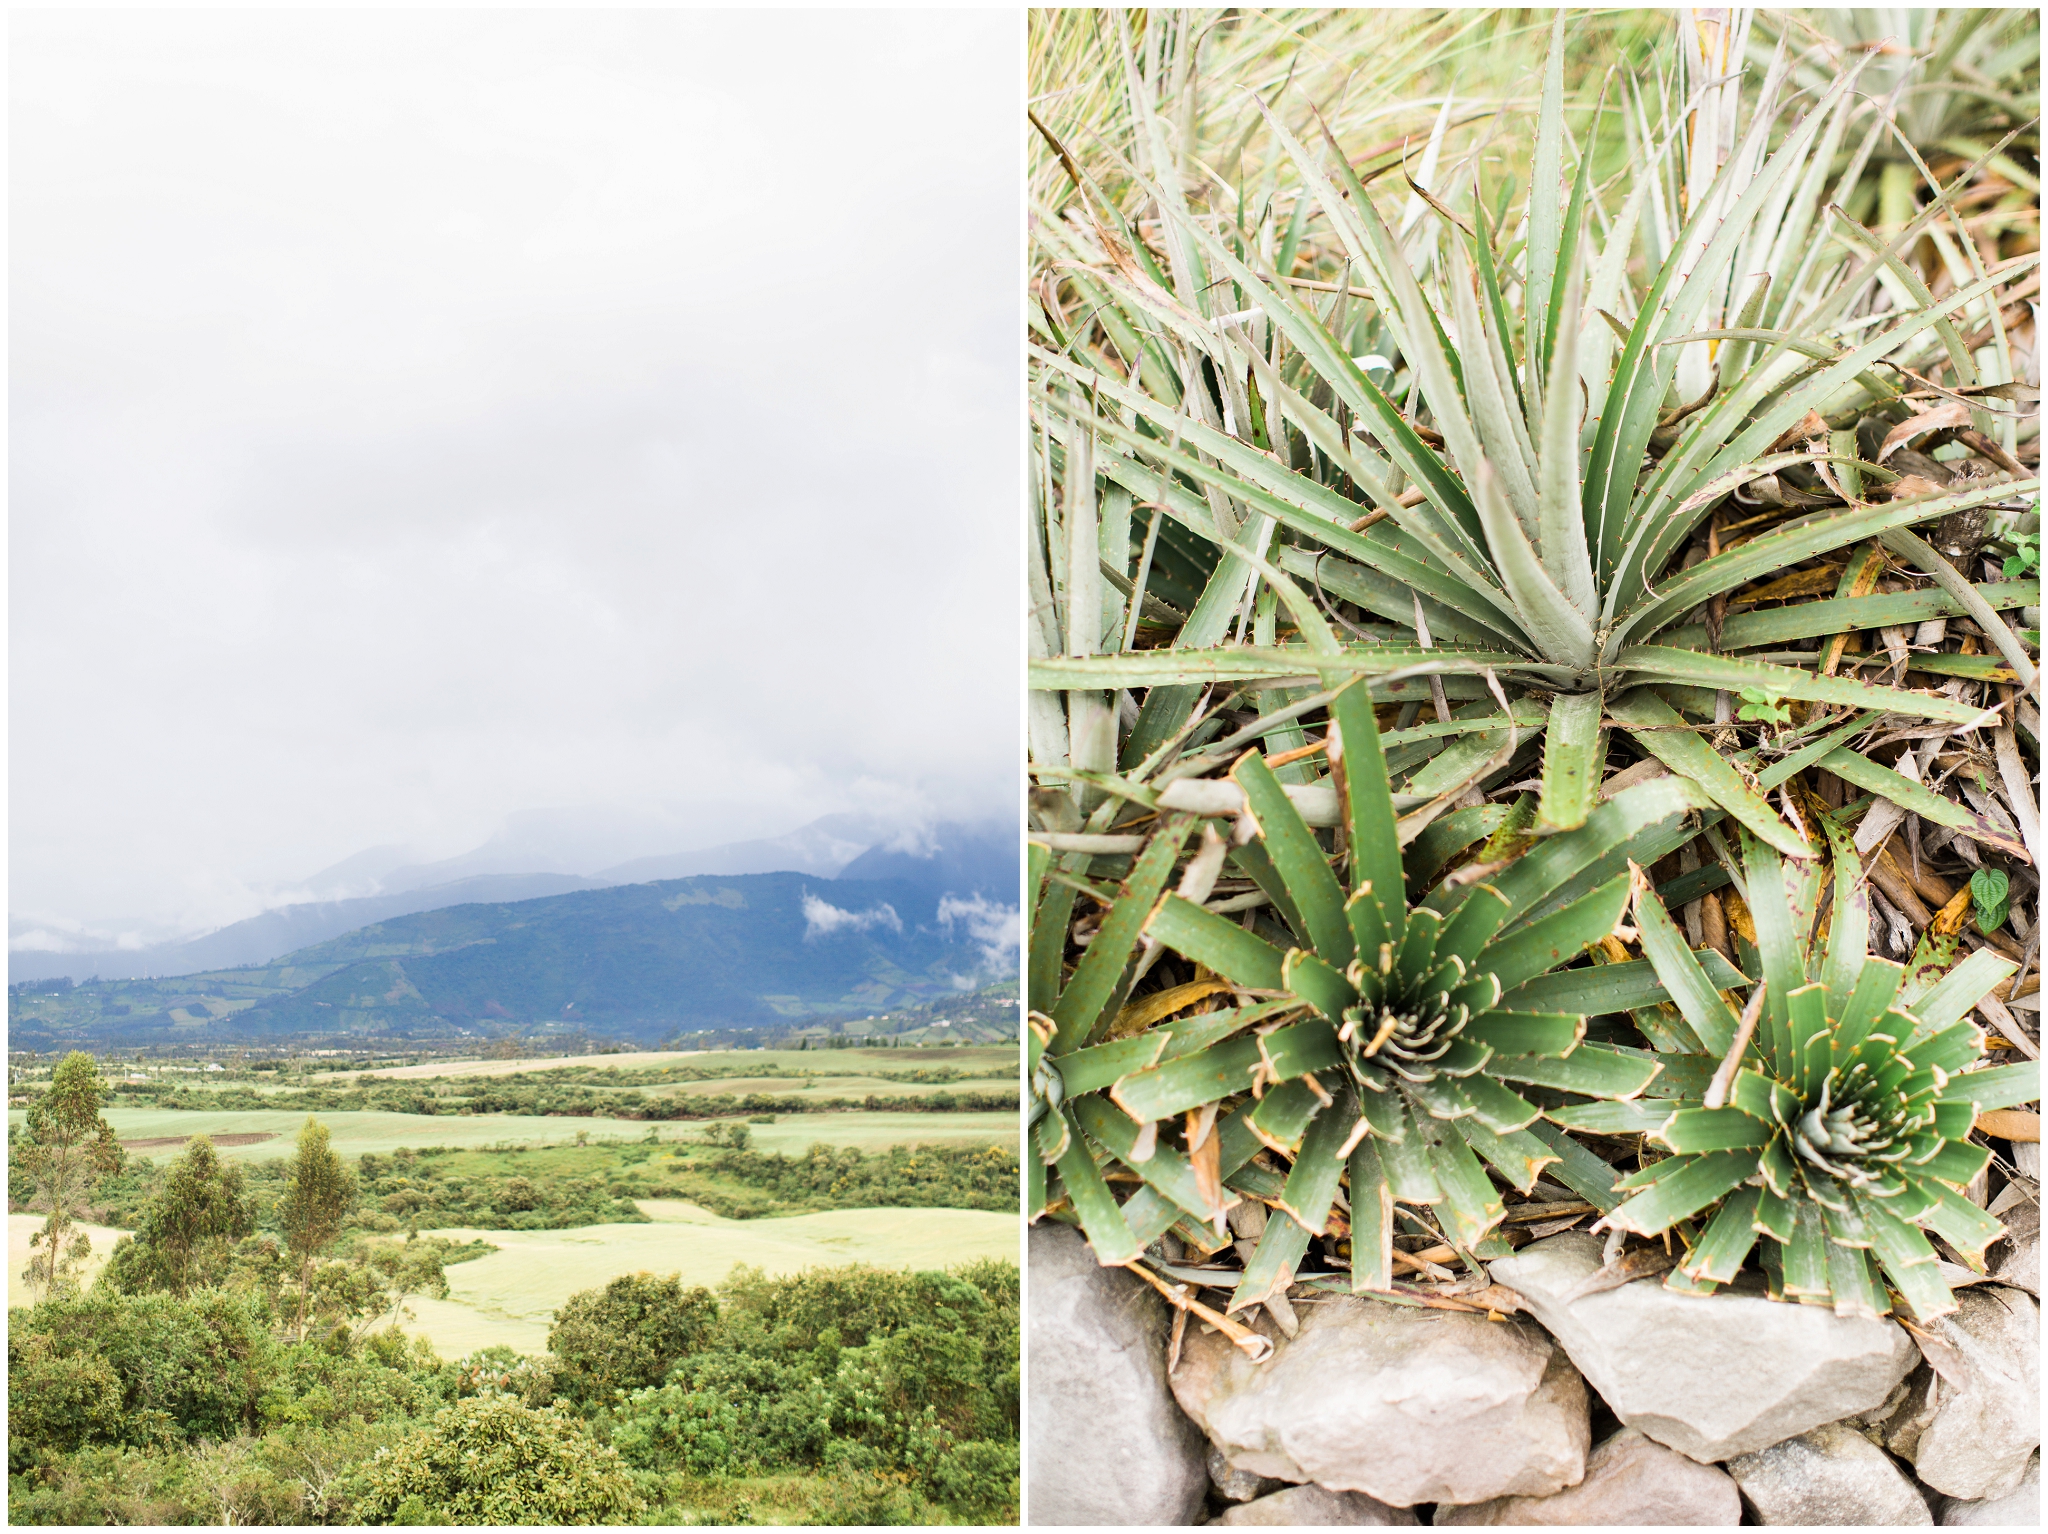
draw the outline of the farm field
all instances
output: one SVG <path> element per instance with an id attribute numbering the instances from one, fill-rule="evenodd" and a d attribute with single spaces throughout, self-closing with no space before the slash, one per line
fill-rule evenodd
<path id="1" fill-rule="evenodd" d="M 795 1078 L 788 1076 L 755 1076 L 657 1085 L 638 1088 L 651 1096 L 697 1096 L 761 1094 L 802 1099 L 863 1098 L 868 1096 L 927 1097 L 940 1093 L 989 1092 L 1015 1092 L 1018 1084 L 1013 1055 L 1009 1070 L 944 1083 L 920 1083 L 893 1081 L 878 1076 L 838 1075 Z"/>
<path id="2" fill-rule="evenodd" d="M 484 1239 L 502 1250 L 446 1270 L 451 1292 L 447 1300 L 412 1299 L 406 1331 L 429 1338 L 444 1358 L 457 1358 L 480 1347 L 502 1344 L 530 1354 L 544 1352 L 554 1310 L 576 1291 L 599 1287 L 624 1272 L 680 1273 L 685 1285 L 716 1285 L 742 1262 L 774 1275 L 855 1262 L 915 1270 L 952 1266 L 982 1258 L 1019 1259 L 1020 1225 L 1013 1214 L 951 1209 L 867 1209 L 741 1221 L 727 1220 L 679 1200 L 644 1200 L 639 1206 L 656 1223 L 598 1225 L 559 1231 L 482 1231 L 454 1228 L 429 1232 L 460 1241 Z"/>
<path id="3" fill-rule="evenodd" d="M 1014 1147 L 1019 1143 L 1021 1118 L 1016 1112 L 892 1113 L 847 1112 L 779 1116 L 775 1124 L 749 1124 L 750 1144 L 756 1150 L 794 1155 L 819 1142 L 871 1152 L 897 1145 L 922 1144 L 966 1145 L 999 1144 Z"/>
<path id="4" fill-rule="evenodd" d="M 572 1143 L 580 1131 L 593 1140 L 635 1141 L 644 1137 L 647 1125 L 632 1121 L 537 1115 L 420 1115 L 380 1112 L 344 1112 L 315 1114 L 329 1130 L 335 1150 L 346 1158 L 435 1145 L 475 1148 L 504 1141 L 550 1144 Z M 752 1146 L 759 1150 L 798 1154 L 817 1142 L 872 1151 L 899 1144 L 1015 1144 L 1019 1120 L 1015 1113 L 846 1113 L 790 1115 L 773 1124 L 749 1125 Z M 177 1145 L 168 1142 L 203 1133 L 215 1138 L 224 1158 L 265 1161 L 291 1155 L 293 1139 L 307 1115 L 300 1111 L 256 1110 L 221 1112 L 112 1108 L 102 1114 L 125 1145 L 159 1160 L 176 1153 Z M 661 1137 L 671 1141 L 688 1137 L 687 1131 L 663 1124 Z M 220 1144 L 221 1137 L 270 1136 L 251 1142 Z M 10 1133 L 19 1127 L 24 1110 L 9 1111 Z M 136 1147 L 133 1141 L 160 1140 L 165 1144 Z"/>
<path id="5" fill-rule="evenodd" d="M 342 1080 L 450 1079 L 467 1076 L 497 1077 L 532 1071 L 569 1068 L 618 1071 L 623 1080 L 640 1071 L 681 1064 L 752 1077 L 763 1073 L 808 1074 L 831 1070 L 853 1072 L 868 1069 L 899 1071 L 935 1066 L 1014 1077 L 1018 1051 L 1013 1045 L 918 1049 L 652 1051 L 613 1056 L 580 1055 L 530 1059 L 431 1061 L 416 1065 L 363 1072 L 339 1071 L 307 1075 L 299 1079 L 306 1084 Z"/>
<path id="6" fill-rule="evenodd" d="M 336 1152 L 351 1159 L 364 1153 L 388 1154 L 402 1146 L 450 1145 L 470 1148 L 505 1140 L 552 1144 L 572 1141 L 580 1129 L 595 1139 L 633 1139 L 644 1133 L 644 1127 L 623 1121 L 525 1115 L 431 1116 L 383 1112 L 341 1112 L 314 1114 L 329 1129 Z M 267 1160 L 291 1155 L 295 1136 L 308 1114 L 293 1110 L 198 1111 L 109 1108 L 102 1114 L 126 1147 L 160 1160 L 176 1153 L 176 1144 L 136 1146 L 134 1141 L 183 1139 L 201 1133 L 214 1137 L 223 1157 L 242 1160 Z M 19 1128 L 24 1112 L 9 1111 L 10 1133 Z M 226 1137 L 267 1136 L 252 1142 L 220 1144 Z"/>

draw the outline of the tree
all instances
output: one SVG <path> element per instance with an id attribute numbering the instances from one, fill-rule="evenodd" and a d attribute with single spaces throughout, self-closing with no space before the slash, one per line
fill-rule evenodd
<path id="1" fill-rule="evenodd" d="M 594 1441 L 578 1423 L 553 1408 L 532 1409 L 511 1396 L 494 1393 L 458 1402 L 436 1413 L 432 1423 L 408 1435 L 393 1449 L 380 1449 L 363 1471 L 369 1488 L 356 1505 L 355 1516 L 368 1523 L 490 1525 L 559 1525 L 632 1522 L 645 1508 L 615 1450 Z"/>
<path id="2" fill-rule="evenodd" d="M 338 1238 L 343 1222 L 357 1201 L 356 1178 L 331 1149 L 329 1131 L 310 1115 L 298 1136 L 296 1151 L 286 1168 L 286 1190 L 276 1208 L 290 1253 L 298 1265 L 300 1296 L 296 1327 L 303 1338 L 307 1304 L 311 1293 L 315 1260 Z"/>
<path id="3" fill-rule="evenodd" d="M 220 1160 L 209 1136 L 195 1136 L 167 1170 L 164 1183 L 146 1211 L 137 1234 L 137 1243 L 151 1250 L 164 1287 L 181 1296 L 193 1287 L 219 1281 L 236 1242 L 254 1231 L 254 1211 L 243 1190 L 243 1169 Z"/>
<path id="4" fill-rule="evenodd" d="M 604 1289 L 577 1293 L 560 1309 L 548 1343 L 559 1362 L 557 1387 L 572 1400 L 597 1405 L 610 1399 L 614 1391 L 661 1385 L 671 1367 L 701 1343 L 719 1317 L 716 1297 L 701 1287 L 684 1290 L 676 1273 L 660 1278 L 642 1272 L 613 1279 Z"/>
<path id="5" fill-rule="evenodd" d="M 19 1153 L 20 1163 L 35 1185 L 29 1208 L 47 1212 L 46 1224 L 31 1238 L 32 1258 L 22 1277 L 47 1296 L 71 1284 L 74 1267 L 90 1253 L 90 1239 L 82 1232 L 66 1234 L 86 1213 L 89 1196 L 102 1178 L 120 1168 L 121 1152 L 112 1130 L 98 1111 L 108 1088 L 90 1054 L 73 1050 L 54 1069 L 50 1089 L 36 1098 L 25 1114 L 25 1141 Z"/>

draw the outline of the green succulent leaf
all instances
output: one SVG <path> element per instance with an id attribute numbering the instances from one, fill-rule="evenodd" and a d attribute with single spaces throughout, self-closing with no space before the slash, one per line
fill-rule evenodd
<path id="1" fill-rule="evenodd" d="M 1957 969 L 1923 999 L 1935 1007 L 1932 1024 L 1894 1009 L 1903 971 L 1864 952 L 1868 924 L 1848 894 L 1863 883 L 1853 846 L 1840 827 L 1822 817 L 1838 896 L 1824 951 L 1812 953 L 1816 877 L 1788 865 L 1761 839 L 1744 837 L 1743 870 L 1767 992 L 1755 1046 L 1721 1100 L 1682 1102 L 1644 1133 L 1677 1153 L 1621 1180 L 1632 1193 L 1614 1217 L 1624 1228 L 1654 1236 L 1681 1220 L 1707 1215 L 1707 1225 L 1682 1268 L 1691 1284 L 1728 1283 L 1761 1234 L 1788 1298 L 1831 1300 L 1843 1314 L 1882 1315 L 1891 1307 L 1886 1285 L 1923 1321 L 1955 1308 L 1920 1225 L 1933 1230 L 1973 1261 L 2000 1227 L 1956 1191 L 1981 1172 L 1990 1153 L 1967 1139 L 1982 1105 L 2030 1100 L 2039 1091 L 2038 1067 L 1969 1070 L 1982 1055 L 1982 1034 L 1961 1015 L 2007 968 L 2004 961 Z M 1656 919 L 1661 907 L 1648 894 L 1638 904 L 1648 955 L 1669 989 L 1704 1003 L 1684 949 Z M 1618 1133 L 1621 1104 L 1550 1110 L 1554 1123 Z M 1694 1092 L 1715 1061 L 1711 1046 L 1682 1085 Z"/>

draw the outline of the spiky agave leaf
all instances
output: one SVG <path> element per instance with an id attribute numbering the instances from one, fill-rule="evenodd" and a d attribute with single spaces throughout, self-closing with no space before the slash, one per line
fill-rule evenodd
<path id="1" fill-rule="evenodd" d="M 1923 993 L 1909 999 L 1901 966 L 1867 955 L 1867 898 L 1852 841 L 1826 817 L 1834 893 L 1826 942 L 1809 945 L 1820 875 L 1787 866 L 1769 846 L 1744 837 L 1746 885 L 1764 991 L 1758 1027 L 1745 1039 L 1715 988 L 1697 974 L 1664 906 L 1646 891 L 1636 905 L 1646 953 L 1710 1057 L 1721 1057 L 1714 1089 L 1673 1103 L 1650 1137 L 1671 1152 L 1616 1184 L 1630 1195 L 1609 1218 L 1615 1226 L 1649 1236 L 1702 1217 L 1705 1225 L 1674 1275 L 1673 1286 L 1705 1291 L 1732 1280 L 1763 1237 L 1760 1260 L 1777 1294 L 1809 1303 L 1831 1303 L 1842 1314 L 1882 1315 L 1893 1307 L 1883 1279 L 1921 1321 L 1956 1308 L 1923 1230 L 1935 1231 L 1972 1266 L 2003 1227 L 1959 1192 L 1984 1167 L 1989 1151 L 1967 1140 L 1978 1113 L 2038 1097 L 2036 1064 L 1978 1070 L 1984 1035 L 1966 1018 L 1971 1005 L 2015 967 L 1986 948 Z"/>
<path id="2" fill-rule="evenodd" d="M 1574 831 L 1546 839 L 1495 877 L 1465 886 L 1446 881 L 1411 905 L 1410 878 L 1427 885 L 1445 854 L 1397 821 L 1377 724 L 1363 686 L 1352 682 L 1330 701 L 1331 742 L 1345 854 L 1332 859 L 1260 752 L 1247 752 L 1220 783 L 1219 809 L 1239 810 L 1256 831 L 1235 855 L 1257 877 L 1280 920 L 1257 932 L 1204 906 L 1207 889 L 1191 872 L 1170 893 L 1165 885 L 1194 817 L 1170 811 L 1145 846 L 1043 1027 L 1044 1056 L 1033 1068 L 1048 1125 L 1058 1116 L 1071 1137 L 1041 1131 L 1040 1155 L 1058 1162 L 1046 1198 L 1065 1194 L 1104 1262 L 1124 1261 L 1170 1226 L 1209 1251 L 1225 1243 L 1212 1224 L 1240 1197 L 1255 1197 L 1273 1210 L 1232 1305 L 1242 1309 L 1286 1284 L 1348 1183 L 1355 1287 L 1389 1287 L 1395 1203 L 1433 1208 L 1444 1235 L 1466 1251 L 1478 1246 L 1506 1212 L 1487 1168 L 1528 1192 L 1540 1168 L 1566 1158 L 1558 1176 L 1584 1183 L 1585 1157 L 1568 1156 L 1514 1083 L 1534 1083 L 1612 1101 L 1633 1098 L 1658 1074 L 1656 1061 L 1584 1041 L 1586 1015 L 1633 986 L 1636 1006 L 1665 996 L 1650 976 L 1631 973 L 1570 994 L 1543 979 L 1610 932 L 1627 905 L 1629 873 L 1603 867 L 1635 837 L 1706 802 L 1682 779 L 1666 778 L 1623 790 Z M 1191 960 L 1234 1005 L 1117 1034 L 1143 1019 L 1144 1007 L 1123 1008 L 1135 956 L 1147 940 Z M 1251 1160 L 1263 1147 L 1291 1162 L 1284 1176 Z M 1136 1188 L 1117 1212 L 1111 1178 L 1134 1177 Z M 1582 1190 L 1611 1206 L 1605 1169 Z M 1701 955 L 1723 984 L 1739 978 L 1717 955 Z"/>

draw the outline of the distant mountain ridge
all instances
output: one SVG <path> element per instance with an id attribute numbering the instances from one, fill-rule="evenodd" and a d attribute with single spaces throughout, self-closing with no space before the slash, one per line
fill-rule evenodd
<path id="1" fill-rule="evenodd" d="M 9 953 L 9 981 L 184 975 L 234 967 L 271 964 L 286 955 L 369 925 L 411 914 L 467 904 L 501 904 L 578 891 L 697 876 L 795 872 L 825 878 L 894 879 L 940 894 L 979 895 L 1002 904 L 1016 904 L 1019 872 L 1015 833 L 1001 831 L 999 822 L 939 823 L 922 838 L 923 852 L 892 850 L 883 845 L 892 829 L 869 816 L 827 815 L 786 835 L 629 860 L 588 875 L 561 872 L 485 873 L 415 884 L 422 876 L 448 874 L 472 863 L 473 855 L 428 865 L 402 865 L 396 848 L 369 849 L 313 877 L 328 887 L 374 882 L 381 887 L 374 894 L 285 905 L 193 939 L 139 948 L 65 952 L 24 948 Z"/>
<path id="2" fill-rule="evenodd" d="M 272 965 L 149 981 L 103 980 L 56 996 L 11 996 L 11 1034 L 19 1048 L 52 1048 L 87 1040 L 107 1045 L 268 1043 L 489 1035 L 514 1030 L 574 1028 L 644 1043 L 696 1029 L 755 1028 L 826 1016 L 858 1016 L 944 997 L 1017 972 L 1016 946 L 998 947 L 942 893 L 904 880 L 825 880 L 799 873 L 703 876 L 564 893 L 516 902 L 467 904 L 399 916 L 293 952 Z"/>

